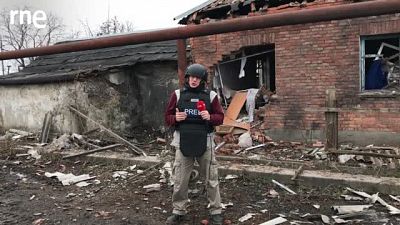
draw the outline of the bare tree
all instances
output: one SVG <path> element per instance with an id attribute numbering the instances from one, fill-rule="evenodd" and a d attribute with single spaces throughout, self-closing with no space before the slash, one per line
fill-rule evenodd
<path id="1" fill-rule="evenodd" d="M 23 24 L 17 23 L 11 24 L 9 11 L 3 10 L 0 15 L 0 34 L 2 34 L 3 44 L 3 50 L 7 51 L 14 50 L 19 50 L 27 48 L 33 48 L 38 47 L 47 46 L 57 41 L 61 36 L 61 31 L 63 30 L 64 26 L 61 21 L 61 19 L 52 14 L 47 15 L 46 25 L 45 28 L 36 28 L 33 24 L 21 23 Z M 25 67 L 34 58 L 32 57 L 28 58 L 24 58 L 16 59 L 18 67 L 18 69 Z M 30 10 L 29 6 L 24 8 L 23 10 Z"/>
<path id="2" fill-rule="evenodd" d="M 94 37 L 95 35 L 94 36 L 94 31 L 92 31 L 92 29 L 89 24 L 88 20 L 87 19 L 84 21 L 80 20 L 81 26 L 82 26 L 84 31 L 86 35 L 86 37 Z"/>
<path id="3" fill-rule="evenodd" d="M 129 21 L 121 22 L 119 20 L 115 15 L 114 17 L 103 22 L 102 22 L 100 26 L 96 29 L 91 28 L 87 20 L 85 21 L 80 21 L 83 28 L 85 32 L 88 37 L 92 37 L 105 35 L 122 33 L 127 32 L 132 32 L 134 29 L 133 23 Z"/>
<path id="4" fill-rule="evenodd" d="M 100 27 L 100 31 L 101 32 L 97 33 L 97 36 L 103 35 L 120 33 L 129 32 L 133 30 L 133 25 L 131 22 L 127 21 L 125 23 L 121 23 L 115 15 L 113 18 L 106 20 L 108 21 L 103 22 L 101 26 Z"/>

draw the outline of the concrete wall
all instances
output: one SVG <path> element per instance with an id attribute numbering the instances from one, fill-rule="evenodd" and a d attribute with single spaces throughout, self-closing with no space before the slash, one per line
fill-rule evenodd
<path id="1" fill-rule="evenodd" d="M 177 67 L 175 64 L 171 64 L 169 67 L 165 65 L 153 64 L 142 64 L 135 67 L 135 77 L 137 77 L 140 91 L 139 93 L 141 101 L 141 105 L 142 122 L 145 124 L 155 128 L 160 129 L 164 127 L 164 112 L 166 108 L 167 103 L 171 94 L 175 89 L 179 88 L 179 81 L 177 73 Z"/>
<path id="2" fill-rule="evenodd" d="M 308 130 L 314 129 L 323 131 L 325 124 L 324 118 L 325 92 L 328 88 L 335 88 L 337 92 L 337 98 L 340 110 L 339 115 L 339 127 L 340 131 L 369 132 L 392 132 L 400 134 L 400 98 L 360 98 L 360 48 L 360 36 L 366 35 L 389 34 L 400 33 L 400 14 L 389 15 L 305 24 L 247 31 L 201 37 L 191 39 L 192 54 L 195 61 L 206 65 L 211 69 L 222 60 L 223 56 L 239 50 L 245 46 L 253 46 L 271 44 L 275 44 L 276 74 L 276 90 L 278 97 L 277 101 L 271 103 L 268 107 L 264 127 L 268 129 Z"/>
<path id="3" fill-rule="evenodd" d="M 72 105 L 85 114 L 109 128 L 119 133 L 126 134 L 141 126 L 148 126 L 158 129 L 162 128 L 164 123 L 163 113 L 170 93 L 178 87 L 177 64 L 172 62 L 144 64 L 129 68 L 117 69 L 93 76 L 83 81 L 34 85 L 24 85 L 0 86 L 0 126 L 4 129 L 15 128 L 37 132 L 41 130 L 44 117 L 46 112 L 52 112 L 54 116 L 53 123 L 53 131 L 60 132 L 81 132 L 97 127 L 92 123 L 84 120 L 70 112 L 67 106 Z"/>
<path id="4" fill-rule="evenodd" d="M 73 116 L 66 107 L 67 105 L 75 104 L 79 101 L 86 105 L 85 97 L 83 91 L 82 83 L 78 82 L 71 82 L 69 83 L 55 84 L 33 85 L 0 86 L 0 124 L 4 129 L 15 128 L 33 131 L 38 131 L 41 129 L 44 118 L 46 112 L 54 112 L 54 129 L 61 131 L 76 131 L 78 127 Z"/>
<path id="5" fill-rule="evenodd" d="M 143 126 L 150 127 L 158 130 L 164 128 L 164 111 L 170 95 L 173 91 L 179 87 L 179 82 L 177 74 L 177 62 L 165 62 L 163 63 L 144 63 L 136 65 L 132 68 L 124 70 L 124 74 L 110 73 L 104 77 L 109 81 L 113 82 L 111 86 L 120 94 L 118 110 L 119 108 L 119 113 L 114 113 L 110 114 L 108 119 L 109 123 L 121 123 L 113 125 L 116 127 L 120 126 L 119 130 L 122 130 L 127 133 L 136 128 Z M 106 99 L 111 97 L 105 96 L 100 98 L 97 102 L 101 102 L 101 99 Z M 98 94 L 98 91 L 93 92 Z"/>

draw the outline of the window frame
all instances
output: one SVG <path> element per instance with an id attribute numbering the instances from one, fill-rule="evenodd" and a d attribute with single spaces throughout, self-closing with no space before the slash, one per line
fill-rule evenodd
<path id="1" fill-rule="evenodd" d="M 366 61 L 365 50 L 366 45 L 365 42 L 369 40 L 375 40 L 393 38 L 397 38 L 398 40 L 398 46 L 396 47 L 400 47 L 400 33 L 397 33 L 393 34 L 386 34 L 368 35 L 360 36 L 360 89 L 360 93 L 366 92 L 369 90 L 365 90 L 366 70 L 365 65 Z"/>

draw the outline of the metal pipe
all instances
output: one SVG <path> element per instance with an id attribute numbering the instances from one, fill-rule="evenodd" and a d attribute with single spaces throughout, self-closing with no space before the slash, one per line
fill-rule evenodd
<path id="1" fill-rule="evenodd" d="M 28 57 L 86 50 L 128 45 L 161 41 L 181 39 L 232 32 L 273 27 L 317 22 L 379 15 L 400 13 L 400 0 L 378 0 L 372 1 L 333 6 L 321 8 L 309 9 L 274 14 L 226 20 L 218 22 L 174 28 L 138 33 L 121 35 L 74 42 L 44 47 L 34 48 L 5 52 L 0 53 L 0 60 Z"/>
<path id="2" fill-rule="evenodd" d="M 183 87 L 184 82 L 184 78 L 185 72 L 187 66 L 186 47 L 186 39 L 178 39 L 177 42 L 178 63 L 178 73 L 179 83 L 180 87 Z"/>
<path id="3" fill-rule="evenodd" d="M 3 52 L 3 44 L 2 35 L 0 35 L 0 53 Z M 2 71 L 2 75 L 5 75 L 4 61 L 2 60 L 0 60 L 1 61 Z"/>

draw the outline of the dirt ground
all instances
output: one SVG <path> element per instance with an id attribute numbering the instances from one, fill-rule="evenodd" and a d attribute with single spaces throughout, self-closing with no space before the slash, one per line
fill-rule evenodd
<path id="1" fill-rule="evenodd" d="M 16 156 L 22 152 L 16 150 L 19 146 L 27 143 L 13 143 L 2 141 L 0 145 L 0 225 L 47 224 L 106 224 L 121 225 L 125 224 L 146 225 L 157 225 L 164 224 L 165 219 L 171 214 L 171 199 L 172 187 L 163 183 L 159 191 L 147 192 L 142 186 L 151 184 L 159 183 L 160 173 L 156 170 L 148 170 L 138 176 L 136 171 L 130 171 L 126 179 L 112 177 L 114 172 L 122 170 L 128 171 L 127 166 L 101 162 L 87 161 L 83 158 L 71 160 L 62 160 L 60 156 L 52 155 L 45 155 L 38 160 L 28 156 Z M 228 205 L 224 212 L 225 218 L 230 220 L 232 224 L 248 225 L 252 224 L 257 225 L 279 216 L 285 217 L 288 221 L 282 224 L 324 224 L 320 215 L 332 216 L 337 214 L 330 208 L 335 205 L 358 205 L 367 203 L 360 201 L 351 201 L 345 200 L 339 195 L 346 194 L 344 187 L 332 185 L 326 188 L 287 185 L 298 193 L 294 196 L 274 185 L 269 178 L 261 177 L 254 179 L 249 179 L 245 177 L 238 177 L 234 179 L 227 179 L 220 177 L 220 183 L 221 195 L 223 203 Z M 400 216 L 390 216 L 385 208 L 377 203 L 370 208 L 368 215 L 352 216 L 347 224 L 400 224 Z M 206 199 L 205 195 L 202 191 L 203 183 L 194 182 L 190 184 L 192 190 L 199 190 L 190 193 L 191 204 L 189 210 L 190 224 L 200 224 L 201 220 L 207 218 Z M 97 182 L 90 180 L 91 185 L 84 187 L 77 187 L 76 185 L 64 186 L 57 179 L 46 177 L 44 172 L 58 172 L 78 174 L 89 174 L 96 177 Z M 390 199 L 387 195 L 382 194 L 381 197 L 394 206 L 399 207 L 399 204 Z M 253 217 L 240 223 L 239 219 L 249 213 L 253 213 Z M 332 217 L 329 224 L 334 224 Z"/>

